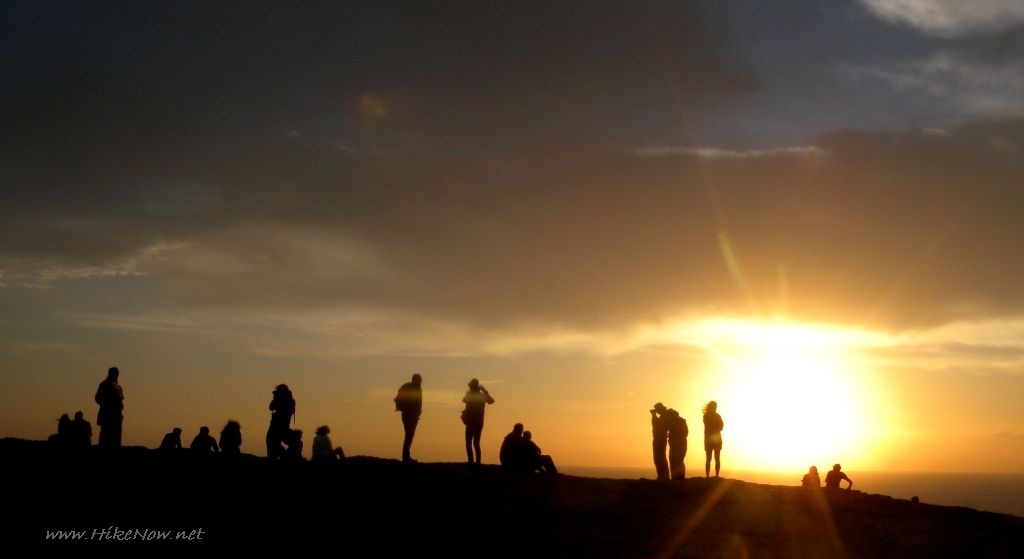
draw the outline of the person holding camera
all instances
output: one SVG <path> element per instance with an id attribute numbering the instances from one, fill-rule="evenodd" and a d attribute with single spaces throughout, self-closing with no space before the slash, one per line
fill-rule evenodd
<path id="1" fill-rule="evenodd" d="M 468 462 L 472 465 L 479 465 L 481 461 L 481 451 L 480 442 L 484 421 L 484 413 L 486 404 L 493 404 L 494 400 L 484 387 L 480 385 L 478 379 L 474 378 L 468 384 L 469 389 L 463 399 L 465 407 L 462 413 L 462 420 L 466 427 L 465 434 L 465 442 Z"/>

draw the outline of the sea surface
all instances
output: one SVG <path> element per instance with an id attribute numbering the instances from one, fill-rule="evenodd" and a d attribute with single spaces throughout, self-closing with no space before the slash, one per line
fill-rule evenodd
<path id="1" fill-rule="evenodd" d="M 1010 514 L 1024 517 L 1024 474 L 876 472 L 844 471 L 854 482 L 853 489 L 868 493 L 887 495 L 895 498 L 908 499 L 916 495 L 921 502 L 942 505 L 967 507 L 986 511 Z M 655 478 L 653 468 L 605 467 L 559 467 L 559 471 L 576 476 L 626 479 Z M 731 472 L 723 470 L 722 477 L 763 484 L 796 486 L 805 472 L 795 472 L 790 475 L 771 472 Z M 823 468 L 820 474 L 823 480 L 826 472 Z"/>

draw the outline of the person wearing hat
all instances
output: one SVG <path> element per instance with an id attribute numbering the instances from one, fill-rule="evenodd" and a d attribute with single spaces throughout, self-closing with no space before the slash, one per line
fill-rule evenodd
<path id="1" fill-rule="evenodd" d="M 669 480 L 669 468 L 666 454 L 668 435 L 668 428 L 665 417 L 666 407 L 658 401 L 650 411 L 652 428 L 653 444 L 653 456 L 658 480 Z"/>
<path id="2" fill-rule="evenodd" d="M 462 421 L 466 425 L 465 438 L 467 457 L 469 464 L 479 465 L 481 461 L 480 439 L 482 434 L 485 406 L 495 402 L 486 389 L 480 385 L 478 379 L 474 378 L 468 384 L 469 389 L 463 399 L 465 407 L 462 413 Z"/>

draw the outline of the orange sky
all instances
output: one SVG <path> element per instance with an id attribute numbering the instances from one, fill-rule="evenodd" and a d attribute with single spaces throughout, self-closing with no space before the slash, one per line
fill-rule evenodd
<path id="1" fill-rule="evenodd" d="M 272 388 L 287 382 L 298 400 L 298 426 L 310 434 L 323 423 L 348 453 L 398 457 L 402 430 L 390 399 L 415 371 L 424 377 L 424 415 L 413 451 L 423 461 L 463 459 L 459 403 L 469 378 L 478 377 L 498 401 L 488 410 L 483 458 L 494 462 L 501 437 L 520 421 L 561 465 L 649 466 L 649 409 L 657 400 L 680 411 L 692 430 L 688 467 L 701 469 L 700 406 L 715 398 L 725 422 L 725 468 L 802 470 L 841 461 L 846 469 L 1024 472 L 1024 260 L 1017 256 L 1024 243 L 1024 47 L 1018 3 L 978 0 L 969 11 L 939 0 L 848 0 L 825 9 L 813 0 L 655 3 L 641 10 L 636 2 L 479 3 L 455 1 L 447 9 L 425 10 L 387 1 L 303 8 L 259 1 L 233 7 L 187 2 L 56 8 L 28 3 L 0 7 L 1 82 L 0 126 L 0 436 L 45 438 L 63 412 L 96 416 L 92 397 L 108 366 L 120 366 L 126 397 L 125 442 L 153 446 L 175 425 L 190 439 L 202 424 L 217 432 L 230 417 L 243 423 L 244 451 L 261 454 Z"/>

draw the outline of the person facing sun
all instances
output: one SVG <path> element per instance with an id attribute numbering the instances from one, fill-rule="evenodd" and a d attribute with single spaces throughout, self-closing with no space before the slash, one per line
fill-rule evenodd
<path id="1" fill-rule="evenodd" d="M 705 471 L 706 477 L 710 477 L 710 466 L 713 455 L 715 463 L 715 475 L 719 478 L 720 468 L 720 454 L 722 446 L 722 438 L 721 433 L 724 427 L 724 423 L 721 417 L 717 412 L 717 401 L 709 401 L 704 407 L 703 412 L 704 434 L 704 444 L 706 455 Z"/>

